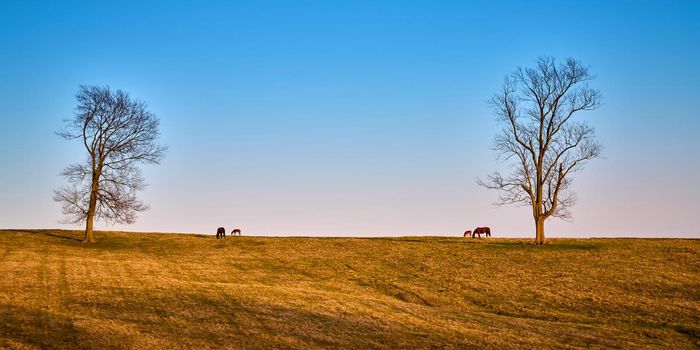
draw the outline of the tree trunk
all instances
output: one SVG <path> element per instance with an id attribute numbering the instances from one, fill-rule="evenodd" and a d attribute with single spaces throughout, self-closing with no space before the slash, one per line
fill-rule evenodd
<path id="1" fill-rule="evenodd" d="M 538 216 L 535 220 L 536 232 L 536 236 L 534 244 L 536 245 L 540 245 L 544 244 L 545 236 L 544 229 L 545 217 L 543 216 Z"/>
<path id="2" fill-rule="evenodd" d="M 94 238 L 93 231 L 94 212 L 93 215 L 89 213 L 86 222 L 86 228 L 83 243 L 94 243 L 96 242 Z"/>
<path id="3" fill-rule="evenodd" d="M 96 242 L 94 238 L 93 231 L 93 225 L 97 199 L 97 185 L 96 180 L 93 180 L 93 185 L 92 183 L 86 222 L 85 236 L 83 242 L 84 243 L 94 243 Z"/>

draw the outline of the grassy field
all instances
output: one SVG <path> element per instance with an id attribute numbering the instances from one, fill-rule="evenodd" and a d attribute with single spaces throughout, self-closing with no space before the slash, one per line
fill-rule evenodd
<path id="1" fill-rule="evenodd" d="M 163 234 L 97 232 L 97 245 L 80 244 L 80 232 L 47 230 L 0 230 L 0 348 L 20 349 L 45 348 L 143 349 L 156 348 L 354 348 L 568 348 L 591 347 L 632 348 L 697 348 L 700 344 L 700 240 L 662 239 L 554 239 L 549 246 L 535 247 L 523 240 L 422 237 L 400 238 L 276 238 L 230 237 L 218 241 L 211 236 Z"/>

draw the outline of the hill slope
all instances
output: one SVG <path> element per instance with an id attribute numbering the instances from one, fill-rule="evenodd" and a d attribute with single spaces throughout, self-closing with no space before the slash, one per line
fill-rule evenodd
<path id="1" fill-rule="evenodd" d="M 278 238 L 230 237 L 218 241 L 213 236 L 99 232 L 95 246 L 79 243 L 80 232 L 48 230 L 0 231 L 0 348 L 221 348 L 447 348 L 560 347 L 691 348 L 700 344 L 700 240 L 591 239 L 587 240 L 554 240 L 551 246 L 535 247 L 522 240 L 442 238 Z"/>

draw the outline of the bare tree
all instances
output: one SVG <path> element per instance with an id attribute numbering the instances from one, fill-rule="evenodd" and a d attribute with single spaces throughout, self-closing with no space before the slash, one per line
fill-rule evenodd
<path id="1" fill-rule="evenodd" d="M 64 222 L 71 223 L 86 222 L 84 243 L 94 243 L 93 226 L 94 218 L 112 223 L 134 223 L 137 213 L 145 210 L 149 207 L 136 198 L 136 192 L 145 188 L 145 183 L 138 165 L 143 164 L 157 164 L 165 157 L 166 147 L 157 143 L 159 122 L 155 115 L 147 110 L 147 105 L 143 102 L 131 99 L 128 94 L 120 90 L 112 91 L 107 87 L 81 86 L 76 96 L 77 105 L 74 117 L 64 120 L 66 127 L 58 135 L 68 140 L 80 140 L 87 151 L 86 161 L 68 166 L 62 173 L 72 185 L 54 191 L 54 201 L 61 202 L 65 218 Z"/>
<path id="2" fill-rule="evenodd" d="M 602 147 L 595 139 L 594 129 L 585 122 L 572 119 L 579 112 L 599 108 L 601 97 L 600 92 L 589 87 L 587 82 L 593 78 L 586 67 L 574 59 L 567 59 L 565 63 L 556 63 L 553 57 L 541 57 L 534 68 L 519 68 L 505 79 L 502 90 L 495 94 L 491 100 L 499 122 L 504 127 L 494 139 L 492 149 L 496 151 L 501 159 L 512 162 L 513 171 L 508 175 L 502 175 L 498 172 L 490 175 L 486 181 L 478 180 L 479 184 L 488 188 L 501 190 L 497 205 L 512 204 L 531 207 L 536 229 L 535 244 L 544 244 L 544 222 L 550 217 L 568 219 L 572 216 L 569 210 L 577 198 L 571 190 L 571 175 L 578 171 L 590 160 L 600 155 Z"/>

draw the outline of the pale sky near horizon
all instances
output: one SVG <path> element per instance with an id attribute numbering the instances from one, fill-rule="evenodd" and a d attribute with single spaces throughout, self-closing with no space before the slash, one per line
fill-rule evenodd
<path id="1" fill-rule="evenodd" d="M 52 190 L 67 183 L 59 174 L 64 167 L 85 158 L 80 145 L 63 140 L 53 134 L 73 112 L 78 85 L 110 85 L 146 102 L 161 121 L 162 142 L 171 148 L 162 165 L 144 168 L 149 187 L 139 195 L 152 207 L 132 225 L 97 225 L 98 229 L 142 231 L 214 233 L 218 226 L 242 228 L 244 234 L 328 236 L 455 235 L 478 226 L 490 226 L 497 237 L 532 237 L 533 226 L 529 208 L 492 206 L 498 193 L 478 187 L 475 180 L 503 167 L 489 147 L 499 127 L 486 102 L 515 67 L 531 65 L 539 55 L 580 59 L 597 78 L 590 84 L 603 94 L 602 108 L 578 116 L 592 123 L 604 148 L 603 158 L 592 161 L 573 181 L 579 199 L 572 223 L 551 219 L 546 226 L 548 237 L 631 236 L 700 237 L 700 20 L 700 1 L 349 1 L 230 1 L 68 2 L 2 1 L 0 7 L 0 228 L 82 228 L 60 224 L 60 205 L 52 201 Z"/>

